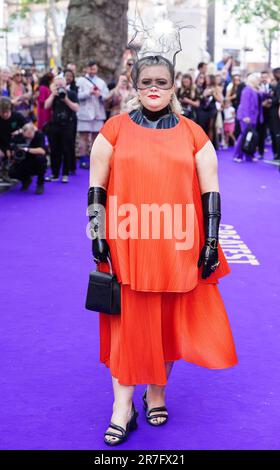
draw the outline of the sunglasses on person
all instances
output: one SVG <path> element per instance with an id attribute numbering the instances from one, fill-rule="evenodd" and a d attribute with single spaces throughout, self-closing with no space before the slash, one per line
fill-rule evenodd
<path id="1" fill-rule="evenodd" d="M 133 66 L 135 64 L 132 62 L 127 62 L 128 67 L 129 66 Z"/>

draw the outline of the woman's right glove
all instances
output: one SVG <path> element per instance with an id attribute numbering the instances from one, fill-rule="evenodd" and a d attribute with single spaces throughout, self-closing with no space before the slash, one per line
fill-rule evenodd
<path id="1" fill-rule="evenodd" d="M 88 191 L 88 209 L 89 213 L 90 229 L 92 240 L 92 251 L 95 262 L 106 262 L 107 258 L 110 254 L 109 246 L 105 238 L 105 224 L 106 216 L 105 208 L 106 206 L 107 192 L 104 188 L 100 187 L 90 187 Z"/>

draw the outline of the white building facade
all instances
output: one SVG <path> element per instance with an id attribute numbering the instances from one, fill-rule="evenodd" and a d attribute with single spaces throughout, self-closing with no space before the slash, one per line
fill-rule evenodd
<path id="1" fill-rule="evenodd" d="M 213 31 L 207 29 L 207 14 L 208 0 L 137 0 L 138 8 L 145 24 L 150 24 L 165 15 L 178 24 L 192 26 L 192 28 L 181 30 L 182 51 L 176 57 L 176 69 L 185 72 L 194 71 L 200 61 L 208 62 L 212 61 L 216 63 L 222 58 L 224 53 L 231 53 L 237 61 L 241 70 L 261 70 L 268 67 L 268 51 L 264 46 L 257 19 L 253 25 L 239 25 L 231 12 L 231 1 L 215 0 Z M 60 47 L 65 27 L 69 0 L 62 0 L 58 2 L 48 2 L 44 4 L 31 4 L 31 10 L 24 19 L 20 18 L 11 20 L 12 16 L 16 10 L 16 0 L 0 0 L 0 66 L 19 62 L 30 63 L 34 61 L 40 66 L 44 67 L 46 56 L 55 58 L 58 66 L 60 62 Z M 271 51 L 271 67 L 280 66 L 280 37 L 273 41 Z M 135 8 L 136 0 L 130 0 L 129 5 L 128 19 L 132 21 L 135 17 Z M 209 34 L 212 38 L 214 46 L 214 57 L 210 57 L 207 48 Z M 51 3 L 55 4 L 55 23 L 48 9 Z M 10 32 L 5 31 L 7 27 L 11 28 Z M 131 33 L 130 26 L 128 31 L 130 39 Z"/>

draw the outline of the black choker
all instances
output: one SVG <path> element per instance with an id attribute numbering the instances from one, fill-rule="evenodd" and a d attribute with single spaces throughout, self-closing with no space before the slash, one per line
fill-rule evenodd
<path id="1" fill-rule="evenodd" d="M 164 115 L 170 113 L 170 106 L 168 105 L 165 107 L 157 111 L 152 111 L 143 106 L 142 107 L 142 112 L 148 120 L 155 121 L 157 120 Z"/>

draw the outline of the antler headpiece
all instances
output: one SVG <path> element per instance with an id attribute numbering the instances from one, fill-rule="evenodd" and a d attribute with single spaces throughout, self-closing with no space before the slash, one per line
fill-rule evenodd
<path id="1" fill-rule="evenodd" d="M 136 1 L 135 14 L 135 19 L 128 22 L 133 32 L 132 37 L 128 44 L 129 48 L 134 51 L 135 58 L 139 60 L 147 56 L 153 56 L 160 55 L 169 61 L 175 69 L 176 61 L 176 56 L 182 49 L 180 35 L 180 30 L 187 28 L 193 28 L 193 25 L 180 25 L 181 22 L 172 22 L 165 9 L 151 25 L 145 25 L 138 8 L 137 2 Z"/>

